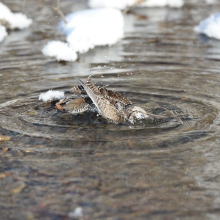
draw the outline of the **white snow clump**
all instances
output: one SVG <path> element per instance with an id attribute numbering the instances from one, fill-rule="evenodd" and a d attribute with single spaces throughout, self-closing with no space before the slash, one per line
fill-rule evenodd
<path id="1" fill-rule="evenodd" d="M 65 98 L 64 92 L 62 91 L 56 91 L 50 90 L 45 93 L 41 93 L 39 97 L 39 100 L 43 100 L 45 102 L 56 100 L 59 100 Z"/>
<path id="2" fill-rule="evenodd" d="M 67 23 L 61 22 L 59 26 L 60 30 L 66 35 L 67 44 L 59 41 L 54 41 L 50 42 L 43 48 L 42 53 L 47 56 L 55 57 L 59 62 L 60 60 L 67 61 L 74 61 L 78 58 L 76 52 L 84 53 L 96 46 L 101 46 L 114 44 L 120 39 L 124 36 L 124 19 L 122 14 L 119 10 L 111 8 L 101 8 L 99 9 L 89 9 L 72 13 L 66 16 Z"/>
<path id="3" fill-rule="evenodd" d="M 76 52 L 67 45 L 69 44 L 59 41 L 51 41 L 47 43 L 42 50 L 42 52 L 45 56 L 54 57 L 55 57 L 57 61 L 76 61 L 78 57 Z"/>
<path id="4" fill-rule="evenodd" d="M 209 37 L 213 38 L 220 39 L 220 12 L 216 14 L 214 14 L 212 15 L 205 19 L 206 20 L 201 21 L 199 25 L 194 28 L 195 31 L 199 33 L 207 35 Z"/>
<path id="5" fill-rule="evenodd" d="M 0 42 L 2 42 L 7 35 L 8 35 L 5 27 L 1 25 L 0 26 Z"/>
<path id="6" fill-rule="evenodd" d="M 0 20 L 8 24 L 8 28 L 13 29 L 23 29 L 29 27 L 32 23 L 32 19 L 28 19 L 27 16 L 21 13 L 15 13 L 11 12 L 11 11 L 7 6 L 0 2 Z"/>
<path id="7" fill-rule="evenodd" d="M 77 207 L 73 212 L 69 212 L 68 215 L 69 218 L 74 218 L 74 219 L 83 217 L 83 211 L 82 207 Z"/>
<path id="8" fill-rule="evenodd" d="M 81 11 L 75 12 L 66 16 L 67 24 L 61 21 L 60 27 L 61 31 L 67 36 L 67 41 L 70 47 L 76 51 L 82 53 L 84 53 L 96 46 L 102 46 L 115 43 L 124 36 L 124 29 L 123 31 L 124 23 L 124 19 L 122 14 L 119 10 L 111 8 L 101 8 L 97 9 L 89 9 Z"/>

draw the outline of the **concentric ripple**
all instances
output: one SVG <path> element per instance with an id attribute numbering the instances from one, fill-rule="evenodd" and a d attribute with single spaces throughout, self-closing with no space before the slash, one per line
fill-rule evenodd
<path id="1" fill-rule="evenodd" d="M 123 93 L 136 103 L 139 102 L 139 105 L 144 108 L 150 115 L 150 119 L 140 121 L 134 124 L 129 123 L 118 125 L 109 122 L 96 113 L 92 112 L 88 112 L 81 114 L 73 115 L 68 113 L 58 112 L 52 104 L 40 102 L 34 97 L 2 103 L 0 109 L 1 128 L 11 133 L 15 133 L 23 136 L 53 139 L 53 141 L 65 141 L 72 142 L 76 141 L 91 142 L 111 142 L 109 143 L 120 142 L 128 143 L 131 141 L 137 141 L 139 146 L 166 146 L 168 141 L 169 145 L 185 141 L 192 141 L 205 135 L 209 132 L 208 128 L 213 122 L 217 113 L 217 109 L 210 105 L 203 102 L 185 97 L 174 97 L 171 95 L 162 95 L 160 90 L 156 93 L 149 93 L 127 92 Z M 117 141 L 114 140 L 117 135 Z"/>

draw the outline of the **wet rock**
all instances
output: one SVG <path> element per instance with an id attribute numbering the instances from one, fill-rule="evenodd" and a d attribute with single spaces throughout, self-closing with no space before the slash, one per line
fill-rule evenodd
<path id="1" fill-rule="evenodd" d="M 10 139 L 10 137 L 6 136 L 0 135 L 0 142 L 3 141 L 9 141 Z"/>
<path id="2" fill-rule="evenodd" d="M 23 182 L 18 183 L 16 185 L 18 186 L 10 191 L 14 194 L 17 194 L 21 192 L 26 186 L 27 185 Z"/>

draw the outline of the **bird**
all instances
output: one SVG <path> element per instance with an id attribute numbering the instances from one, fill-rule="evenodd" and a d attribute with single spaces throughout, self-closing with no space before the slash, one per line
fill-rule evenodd
<path id="1" fill-rule="evenodd" d="M 128 98 L 121 94 L 115 91 L 107 89 L 104 87 L 96 86 L 92 81 L 90 76 L 89 76 L 86 83 L 79 79 L 81 85 L 74 86 L 71 91 L 74 95 L 68 98 L 62 99 L 56 104 L 56 108 L 61 111 L 66 111 L 75 114 L 82 113 L 86 111 L 96 111 L 104 118 L 116 124 L 129 122 L 134 123 L 138 120 L 145 119 L 149 117 L 146 111 L 142 108 L 133 104 Z M 76 96 L 80 96 L 79 98 L 75 98 Z"/>

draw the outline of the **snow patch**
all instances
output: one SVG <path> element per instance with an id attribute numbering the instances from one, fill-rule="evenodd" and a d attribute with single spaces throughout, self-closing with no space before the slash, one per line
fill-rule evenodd
<path id="1" fill-rule="evenodd" d="M 21 13 L 15 13 L 11 12 L 11 11 L 7 6 L 0 2 L 0 19 L 3 23 L 7 23 L 8 24 L 8 28 L 13 29 L 23 29 L 29 27 L 32 23 L 32 19 L 28 19 L 27 16 Z"/>
<path id="2" fill-rule="evenodd" d="M 54 57 L 55 57 L 57 61 L 73 61 L 77 60 L 78 57 L 76 52 L 67 45 L 69 44 L 59 41 L 51 41 L 47 43 L 42 50 L 42 52 L 45 56 Z"/>
<path id="3" fill-rule="evenodd" d="M 42 51 L 44 55 L 54 57 L 59 61 L 61 60 L 70 61 L 74 61 L 78 58 L 76 52 L 84 53 L 96 46 L 110 45 L 114 44 L 124 36 L 124 19 L 121 11 L 113 8 L 101 8 L 97 9 L 89 9 L 76 12 L 70 14 L 66 16 L 67 23 L 63 22 L 59 23 L 59 28 L 62 33 L 66 35 L 66 40 L 68 44 L 62 42 L 56 41 L 50 42 L 44 47 Z"/>
<path id="4" fill-rule="evenodd" d="M 61 31 L 67 36 L 67 41 L 70 47 L 79 52 L 84 53 L 96 46 L 101 46 L 115 43 L 119 40 L 124 36 L 124 29 L 123 31 L 124 23 L 124 19 L 122 14 L 119 10 L 111 8 L 103 8 L 101 9 L 91 9 L 75 12 L 66 16 L 67 24 L 61 21 L 60 27 Z"/>
<path id="5" fill-rule="evenodd" d="M 56 100 L 59 100 L 65 98 L 64 92 L 62 91 L 56 91 L 50 90 L 45 93 L 41 93 L 39 97 L 39 100 L 41 100 L 45 102 Z"/>
<path id="6" fill-rule="evenodd" d="M 220 13 L 218 13 L 213 15 L 212 15 L 205 19 L 206 20 L 201 21 L 199 25 L 194 28 L 195 31 L 199 33 L 207 35 L 208 37 L 217 38 L 215 39 L 220 39 Z"/>
<path id="7" fill-rule="evenodd" d="M 82 207 L 77 207 L 73 212 L 69 212 L 68 215 L 69 218 L 79 218 L 83 217 L 83 211 Z"/>
<path id="8" fill-rule="evenodd" d="M 1 25 L 0 26 L 0 42 L 2 42 L 7 35 L 8 35 L 5 27 Z"/>

